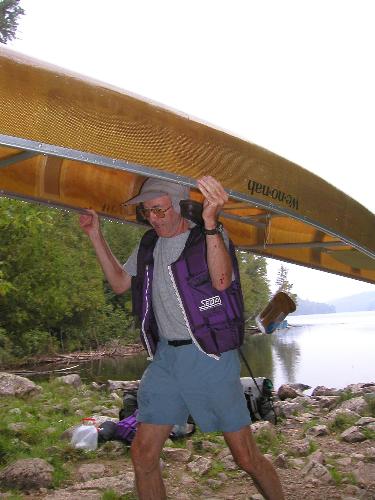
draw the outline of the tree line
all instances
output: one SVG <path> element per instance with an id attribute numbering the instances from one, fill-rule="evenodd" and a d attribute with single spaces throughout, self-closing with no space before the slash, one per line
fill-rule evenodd
<path id="1" fill-rule="evenodd" d="M 131 297 L 129 292 L 119 296 L 115 295 L 107 285 L 88 238 L 78 226 L 77 214 L 40 205 L 0 197 L 0 366 L 17 360 L 42 354 L 97 349 L 115 341 L 126 344 L 137 341 L 139 333 L 131 314 Z M 245 252 L 237 252 L 244 295 L 246 319 L 251 320 L 263 308 L 269 299 L 270 293 L 265 259 Z M 121 263 L 125 261 L 145 231 L 142 227 L 102 220 L 102 230 L 114 253 Z"/>

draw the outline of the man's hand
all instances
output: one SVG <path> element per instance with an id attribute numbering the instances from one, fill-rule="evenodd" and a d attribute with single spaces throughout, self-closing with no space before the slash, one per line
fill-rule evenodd
<path id="1" fill-rule="evenodd" d="M 205 224 L 205 229 L 214 229 L 216 226 L 219 212 L 221 211 L 224 205 L 228 200 L 228 196 L 221 183 L 211 176 L 205 176 L 198 180 L 197 181 L 197 186 L 203 195 L 204 197 L 202 216 Z"/>
<path id="2" fill-rule="evenodd" d="M 99 234 L 100 228 L 99 218 L 97 214 L 94 210 L 90 209 L 86 209 L 84 213 L 79 216 L 79 224 L 83 231 L 90 237 Z"/>

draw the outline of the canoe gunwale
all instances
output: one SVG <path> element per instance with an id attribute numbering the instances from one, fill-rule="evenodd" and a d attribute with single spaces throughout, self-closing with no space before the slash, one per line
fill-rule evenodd
<path id="1" fill-rule="evenodd" d="M 123 160 L 53 145 L 22 138 L 0 134 L 0 145 L 23 150 L 18 154 L 31 156 L 40 154 L 78 161 L 84 163 L 117 170 L 121 170 L 147 177 L 153 177 L 173 181 L 191 188 L 196 188 L 196 181 L 191 178 Z M 286 216 L 315 228 L 334 238 L 338 238 L 345 245 L 349 245 L 375 260 L 375 252 L 359 244 L 355 241 L 332 229 L 303 215 L 297 215 L 294 211 L 237 191 L 226 189 L 229 196 L 237 201 L 246 203 L 271 213 L 263 215 L 267 219 L 277 216 Z M 222 212 L 222 218 L 234 219 L 244 224 L 252 225 L 262 228 L 266 228 L 266 223 L 257 221 L 247 216 L 238 216 Z M 0 196 L 23 198 L 2 190 Z M 58 203 L 51 204 L 47 199 L 47 204 L 81 211 Z M 40 202 L 44 201 L 31 197 L 23 197 L 24 200 Z M 106 216 L 111 220 L 123 220 L 116 217 Z M 267 249 L 267 244 L 263 247 Z M 249 247 L 252 251 L 256 250 Z"/>

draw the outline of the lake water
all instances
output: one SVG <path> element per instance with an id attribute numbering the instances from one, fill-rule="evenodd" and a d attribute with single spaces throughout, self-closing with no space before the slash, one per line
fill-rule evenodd
<path id="1" fill-rule="evenodd" d="M 375 311 L 371 312 L 342 313 L 302 316 L 288 316 L 288 322 L 290 327 L 271 335 L 258 335 L 248 336 L 242 350 L 255 376 L 265 376 L 272 380 L 276 389 L 283 383 L 305 383 L 313 388 L 320 384 L 330 387 L 342 388 L 351 383 L 375 382 Z M 81 377 L 86 381 L 129 380 L 139 379 L 148 364 L 145 354 L 125 359 L 103 359 L 79 365 Z M 248 376 L 247 368 L 243 365 L 241 375 Z"/>

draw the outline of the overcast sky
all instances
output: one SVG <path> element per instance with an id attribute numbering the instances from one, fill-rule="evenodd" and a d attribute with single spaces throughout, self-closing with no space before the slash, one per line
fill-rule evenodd
<path id="1" fill-rule="evenodd" d="M 113 84 L 194 116 L 268 149 L 319 175 L 375 212 L 374 180 L 375 154 L 374 142 L 375 120 L 375 75 L 373 69 L 375 57 L 375 36 L 372 0 L 258 0 L 105 0 L 20 0 L 26 14 L 20 21 L 17 40 L 7 46 L 33 56 Z M 293 291 L 308 300 L 321 301 L 370 290 L 375 291 L 375 286 L 288 264 L 290 282 L 294 284 Z M 270 260 L 269 275 L 272 284 L 280 263 Z"/>

